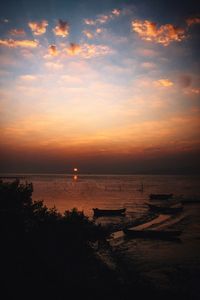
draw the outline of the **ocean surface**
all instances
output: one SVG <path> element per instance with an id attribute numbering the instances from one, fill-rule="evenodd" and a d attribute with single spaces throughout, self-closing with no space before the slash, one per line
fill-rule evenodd
<path id="1" fill-rule="evenodd" d="M 34 190 L 33 195 L 33 200 L 43 200 L 45 204 L 49 207 L 55 206 L 60 212 L 71 209 L 75 207 L 79 210 L 83 210 L 89 218 L 93 219 L 93 212 L 92 208 L 107 208 L 114 209 L 125 207 L 126 211 L 125 217 L 103 217 L 95 219 L 95 223 L 100 223 L 104 226 L 110 226 L 116 233 L 111 243 L 117 257 L 117 268 L 125 268 L 131 278 L 131 272 L 137 270 L 143 280 L 156 287 L 157 290 L 164 290 L 179 293 L 189 299 L 197 299 L 200 292 L 200 203 L 185 204 L 182 212 L 168 217 L 165 228 L 181 230 L 182 232 L 179 241 L 171 241 L 139 239 L 127 239 L 120 230 L 124 226 L 130 226 L 137 221 L 144 222 L 155 217 L 149 209 L 147 204 L 149 201 L 149 194 L 154 193 L 173 193 L 175 197 L 183 197 L 189 199 L 195 198 L 200 201 L 200 176 L 154 175 L 76 175 L 50 174 L 38 175 L 35 174 L 23 175 L 16 174 L 11 177 L 5 174 L 6 180 L 11 180 L 16 177 L 20 177 L 22 182 L 27 181 L 33 183 Z"/>
<path id="2" fill-rule="evenodd" d="M 46 174 L 39 175 L 35 174 L 22 175 L 24 174 L 16 174 L 8 175 L 5 174 L 0 176 L 12 180 L 17 177 L 21 179 L 21 183 L 27 181 L 33 183 L 34 190 L 33 195 L 33 200 L 43 200 L 48 207 L 56 206 L 60 213 L 75 207 L 80 210 L 83 210 L 86 215 L 90 217 L 93 215 L 92 208 L 108 208 L 112 209 L 124 206 L 127 210 L 127 214 L 135 214 L 139 217 L 148 207 L 144 204 L 148 201 L 150 193 L 172 193 L 176 196 L 182 195 L 186 197 L 200 197 L 200 176 L 188 176 L 166 175 L 81 175 Z M 143 185 L 143 191 L 141 191 L 141 185 Z"/>

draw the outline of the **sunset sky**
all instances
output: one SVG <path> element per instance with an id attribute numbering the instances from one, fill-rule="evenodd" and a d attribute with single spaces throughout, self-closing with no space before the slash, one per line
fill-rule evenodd
<path id="1" fill-rule="evenodd" d="M 83 172 L 131 173 L 160 172 L 197 172 L 199 167 L 200 139 L 200 66 L 199 53 L 200 9 L 197 1 L 146 1 L 88 0 L 66 1 L 62 0 L 40 1 L 19 0 L 15 1 L 1 1 L 0 8 L 0 130 L 1 137 L 0 148 L 0 172 L 70 172 L 76 166 Z"/>

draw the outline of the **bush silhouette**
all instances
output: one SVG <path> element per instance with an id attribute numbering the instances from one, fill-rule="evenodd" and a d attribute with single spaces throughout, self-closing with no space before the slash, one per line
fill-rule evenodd
<path id="1" fill-rule="evenodd" d="M 1 268 L 2 276 L 4 279 L 3 284 L 9 293 L 15 292 L 42 291 L 46 296 L 58 293 L 61 295 L 65 294 L 65 288 L 72 289 L 76 286 L 82 287 L 97 286 L 102 285 L 102 281 L 107 281 L 103 277 L 105 275 L 101 265 L 95 257 L 93 250 L 89 246 L 89 242 L 105 237 L 105 233 L 100 226 L 97 226 L 91 221 L 81 212 L 74 208 L 70 211 L 66 211 L 63 215 L 59 213 L 55 207 L 50 209 L 46 207 L 42 201 L 33 201 L 32 197 L 33 187 L 31 183 L 27 183 L 22 184 L 18 179 L 13 182 L 6 182 L 0 181 L 0 216 L 2 232 L 1 238 L 3 263 Z M 99 281 L 99 276 L 103 278 Z M 8 288 L 12 285 L 13 289 Z M 23 286 L 20 285 L 23 281 Z"/>

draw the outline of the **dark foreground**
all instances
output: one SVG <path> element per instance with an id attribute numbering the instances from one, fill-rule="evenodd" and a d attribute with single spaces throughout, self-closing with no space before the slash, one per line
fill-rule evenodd
<path id="1" fill-rule="evenodd" d="M 4 295 L 2 299 L 19 299 L 23 297 L 29 298 L 46 299 L 50 298 L 61 299 L 133 299 L 145 299 L 152 297 L 155 299 L 177 299 L 180 295 L 169 292 L 165 293 L 150 286 L 138 272 L 131 269 L 113 252 L 105 242 L 108 233 L 99 226 L 88 220 L 83 213 L 75 210 L 67 211 L 62 215 L 54 208 L 49 210 L 40 200 L 36 202 L 32 200 L 32 184 L 20 184 L 18 180 L 12 183 L 6 183 L 0 182 L 0 212 L 2 233 L 1 236 L 1 281 L 2 285 L 1 294 Z M 90 245 L 97 241 L 105 248 L 105 251 L 119 267 L 111 269 L 99 259 L 97 253 Z M 190 299 L 190 295 L 181 295 L 181 299 Z"/>

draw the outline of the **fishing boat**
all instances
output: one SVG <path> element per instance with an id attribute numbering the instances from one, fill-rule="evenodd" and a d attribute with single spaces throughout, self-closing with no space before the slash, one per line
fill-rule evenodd
<path id="1" fill-rule="evenodd" d="M 140 238 L 157 239 L 176 239 L 180 236 L 181 232 L 182 231 L 176 230 L 159 230 L 153 229 L 139 230 L 132 228 L 126 228 L 122 230 L 128 237 L 136 238 Z"/>
<path id="2" fill-rule="evenodd" d="M 94 216 L 113 216 L 124 215 L 126 211 L 126 208 L 116 209 L 103 209 L 93 208 Z"/>
<path id="3" fill-rule="evenodd" d="M 172 198 L 173 196 L 172 192 L 171 194 L 150 194 L 149 196 L 150 200 L 167 200 Z"/>
<path id="4" fill-rule="evenodd" d="M 149 209 L 155 212 L 163 213 L 168 214 L 177 213 L 183 210 L 183 206 L 182 203 L 178 203 L 176 204 L 164 206 L 162 205 L 156 205 L 148 203 L 147 206 L 148 204 Z"/>

